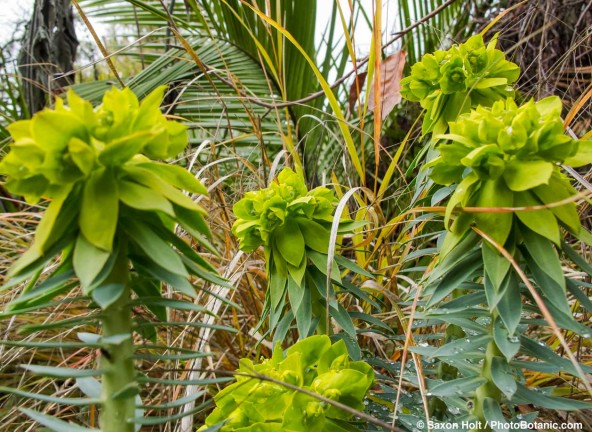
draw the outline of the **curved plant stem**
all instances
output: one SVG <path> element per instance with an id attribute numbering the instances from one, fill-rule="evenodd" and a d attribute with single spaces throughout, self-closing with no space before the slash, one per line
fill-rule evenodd
<path id="1" fill-rule="evenodd" d="M 100 418 L 101 432 L 134 432 L 134 423 L 127 423 L 134 417 L 135 409 L 136 382 L 134 366 L 132 357 L 133 353 L 132 322 L 129 304 L 130 289 L 129 284 L 129 263 L 127 257 L 126 248 L 122 246 L 119 251 L 114 267 L 105 284 L 116 284 L 122 286 L 121 293 L 117 299 L 103 310 L 102 318 L 103 338 L 107 342 L 102 350 L 100 369 L 104 371 L 103 376 L 101 398 L 103 402 Z"/>

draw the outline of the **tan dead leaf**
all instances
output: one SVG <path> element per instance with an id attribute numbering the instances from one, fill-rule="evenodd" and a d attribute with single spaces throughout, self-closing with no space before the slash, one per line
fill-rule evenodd
<path id="1" fill-rule="evenodd" d="M 382 121 L 387 117 L 395 106 L 401 101 L 400 87 L 400 82 L 403 76 L 403 69 L 405 64 L 406 52 L 402 50 L 391 55 L 384 60 L 381 65 L 380 81 L 381 85 Z M 368 110 L 373 113 L 375 106 L 374 87 L 370 85 L 370 90 L 368 96 Z"/>
<path id="2" fill-rule="evenodd" d="M 353 113 L 355 106 L 360 94 L 363 89 L 367 74 L 367 72 L 363 72 L 356 75 L 356 77 L 352 84 L 350 88 L 349 97 L 349 113 Z"/>

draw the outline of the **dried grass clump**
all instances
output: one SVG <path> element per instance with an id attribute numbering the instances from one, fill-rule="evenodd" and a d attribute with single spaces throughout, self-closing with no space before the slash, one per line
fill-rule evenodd
<path id="1" fill-rule="evenodd" d="M 510 0 L 505 7 L 497 6 L 497 11 L 487 11 L 493 16 L 505 9 L 517 6 L 501 19 L 490 32 L 500 32 L 500 46 L 523 70 L 518 85 L 525 98 L 534 97 L 538 99 L 551 95 L 557 95 L 563 98 L 566 115 L 575 105 L 579 110 L 570 126 L 578 135 L 590 129 L 592 122 L 592 105 L 589 98 L 587 102 L 582 101 L 592 89 L 592 3 L 586 0 L 539 0 L 522 2 Z"/>

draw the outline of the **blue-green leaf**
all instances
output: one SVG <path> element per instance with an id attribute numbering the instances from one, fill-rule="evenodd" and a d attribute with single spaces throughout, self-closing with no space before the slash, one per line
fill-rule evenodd
<path id="1" fill-rule="evenodd" d="M 346 309 L 339 303 L 338 303 L 336 308 L 331 306 L 330 308 L 331 314 L 336 323 L 351 337 L 356 338 L 356 329 Z"/>
<path id="2" fill-rule="evenodd" d="M 497 427 L 492 427 L 493 431 L 498 432 L 509 432 L 509 428 L 505 428 L 502 426 L 509 423 L 505 418 L 503 414 L 499 405 L 499 402 L 494 399 L 490 398 L 486 398 L 483 402 L 483 413 L 486 421 L 494 425 L 500 425 Z"/>
<path id="3" fill-rule="evenodd" d="M 302 302 L 297 312 L 294 312 L 297 327 L 299 332 L 300 338 L 303 338 L 308 336 L 314 331 L 314 327 L 312 327 L 312 316 L 311 297 L 311 293 L 310 289 L 305 284 L 302 286 L 303 296 Z"/>
<path id="4" fill-rule="evenodd" d="M 271 303 L 272 310 L 276 310 L 278 306 L 284 298 L 286 290 L 287 278 L 284 277 L 272 268 L 270 276 L 269 285 L 269 292 Z"/>
<path id="5" fill-rule="evenodd" d="M 101 397 L 101 383 L 94 378 L 90 377 L 84 377 L 82 378 L 77 378 L 76 381 L 78 387 L 84 394 L 90 398 L 97 399 Z"/>
<path id="6" fill-rule="evenodd" d="M 507 278 L 507 287 L 503 290 L 503 294 L 498 303 L 497 307 L 500 316 L 510 335 L 514 334 L 521 318 L 522 306 L 521 295 L 517 277 L 514 272 L 510 272 Z"/>
<path id="7" fill-rule="evenodd" d="M 67 282 L 75 276 L 72 270 L 67 270 L 53 275 L 32 289 L 27 291 L 10 303 L 9 304 L 9 310 L 17 310 L 22 307 L 26 308 L 41 304 L 42 302 L 53 298 L 59 294 L 67 291 L 73 288 L 77 284 L 74 282 Z"/>
<path id="8" fill-rule="evenodd" d="M 193 286 L 187 279 L 175 273 L 173 273 L 162 267 L 146 261 L 140 257 L 135 257 L 133 261 L 136 269 L 144 275 L 148 275 L 153 277 L 157 280 L 165 282 L 178 290 L 182 293 L 192 298 L 196 298 L 197 295 Z"/>
<path id="9" fill-rule="evenodd" d="M 295 315 L 297 315 L 303 300 L 306 289 L 302 284 L 298 284 L 292 277 L 289 277 L 287 286 L 288 288 L 288 293 L 289 297 L 290 305 Z"/>
<path id="10" fill-rule="evenodd" d="M 504 356 L 509 361 L 517 354 L 519 350 L 521 345 L 520 340 L 517 336 L 511 336 L 508 332 L 506 328 L 500 318 L 498 316 L 495 321 L 493 325 L 493 336 L 497 346 Z"/>
<path id="11" fill-rule="evenodd" d="M 79 369 L 60 367 L 55 367 L 35 365 L 19 365 L 23 368 L 36 374 L 49 377 L 62 378 L 76 378 L 97 376 L 101 375 L 104 371 L 93 369 Z"/>
<path id="12" fill-rule="evenodd" d="M 335 255 L 335 260 L 339 265 L 352 271 L 357 274 L 371 278 L 374 278 L 374 275 L 361 267 L 355 262 L 341 255 Z"/>
<path id="13" fill-rule="evenodd" d="M 466 358 L 472 354 L 482 355 L 478 349 L 485 346 L 489 343 L 491 336 L 487 335 L 479 335 L 479 336 L 456 339 L 443 345 L 430 355 L 430 357 L 438 358 L 452 356 L 452 357 L 459 356 Z"/>
<path id="14" fill-rule="evenodd" d="M 431 294 L 431 297 L 427 305 L 428 307 L 434 305 L 460 286 L 464 282 L 469 280 L 482 265 L 482 260 L 480 251 L 476 250 L 468 254 L 446 273 L 440 281 L 436 284 L 434 288 L 426 288 L 426 294 Z"/>
<path id="15" fill-rule="evenodd" d="M 109 284 L 100 285 L 93 290 L 91 294 L 94 301 L 104 310 L 106 309 L 118 300 L 122 295 L 126 286 L 119 284 L 113 283 Z"/>
<path id="16" fill-rule="evenodd" d="M 530 230 L 521 230 L 525 245 L 530 255 L 534 260 L 538 267 L 552 279 L 562 290 L 565 294 L 565 279 L 559 258 L 552 244 L 550 241 Z"/>
<path id="17" fill-rule="evenodd" d="M 307 255 L 311 260 L 314 265 L 322 274 L 326 276 L 327 272 L 328 256 L 325 254 L 321 254 L 315 251 L 308 250 Z M 341 283 L 341 278 L 338 266 L 334 262 L 331 270 L 331 279 L 337 283 Z"/>
<path id="18" fill-rule="evenodd" d="M 482 385 L 488 381 L 484 378 L 477 376 L 476 377 L 462 378 L 447 381 L 440 383 L 429 389 L 429 394 L 440 397 L 462 395 L 468 395 Z"/>
<path id="19" fill-rule="evenodd" d="M 491 372 L 492 379 L 497 388 L 502 391 L 506 398 L 511 399 L 517 388 L 516 381 L 508 363 L 504 358 L 496 356 L 492 359 Z"/>
<path id="20" fill-rule="evenodd" d="M 101 403 L 100 398 L 65 398 L 61 396 L 52 396 L 40 393 L 33 393 L 7 387 L 0 386 L 0 392 L 12 394 L 25 398 L 63 405 L 84 406 L 92 405 Z"/>
<path id="21" fill-rule="evenodd" d="M 564 358 L 559 355 L 547 345 L 544 343 L 535 341 L 523 335 L 521 338 L 523 352 L 527 355 L 540 360 L 545 363 L 557 367 L 558 370 L 564 371 L 572 375 L 579 376 L 578 372 L 569 359 Z M 587 373 L 592 373 L 592 366 L 580 364 L 582 370 Z"/>
<path id="22" fill-rule="evenodd" d="M 546 395 L 539 391 L 535 391 L 528 388 L 521 383 L 517 383 L 517 390 L 513 401 L 512 402 L 516 404 L 533 404 L 540 407 L 549 409 L 571 411 L 592 409 L 592 403 L 577 400 L 551 396 Z"/>
<path id="23" fill-rule="evenodd" d="M 496 292 L 500 292 L 502 284 L 512 263 L 486 242 L 482 247 L 482 256 L 485 270 Z"/>
<path id="24" fill-rule="evenodd" d="M 90 429 L 57 419 L 55 417 L 40 413 L 36 411 L 24 408 L 19 408 L 19 410 L 32 419 L 41 424 L 49 428 L 55 432 L 101 432 L 97 429 Z"/>
<path id="25" fill-rule="evenodd" d="M 131 240 L 138 245 L 149 259 L 160 267 L 166 268 L 169 272 L 174 273 L 184 278 L 188 278 L 188 273 L 179 255 L 174 251 L 170 245 L 152 230 L 149 226 L 138 221 L 135 223 L 126 224 L 124 228 L 129 235 Z"/>

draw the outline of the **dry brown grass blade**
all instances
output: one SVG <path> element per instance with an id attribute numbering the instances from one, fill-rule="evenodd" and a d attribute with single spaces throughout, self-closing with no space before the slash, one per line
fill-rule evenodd
<path id="1" fill-rule="evenodd" d="M 199 330 L 198 343 L 194 348 L 196 352 L 210 352 L 208 345 L 213 332 L 211 325 L 215 323 L 218 318 L 219 312 L 224 305 L 220 298 L 227 298 L 230 291 L 227 287 L 214 287 L 213 289 L 217 296 L 210 296 L 206 304 L 206 309 L 212 312 L 214 315 L 204 315 L 201 320 L 206 325 Z M 242 275 L 237 269 L 238 263 L 242 260 L 243 252 L 238 252 L 228 266 L 223 276 L 235 284 Z M 206 373 L 199 372 L 202 368 L 202 364 L 203 358 L 198 358 L 188 364 L 188 370 L 190 370 L 188 377 L 191 381 L 205 378 Z M 193 416 L 188 415 L 181 420 L 180 429 L 181 432 L 190 432 L 195 429 Z M 184 396 L 188 397 L 200 391 L 203 387 L 192 385 L 186 387 Z M 189 413 L 195 408 L 195 400 L 184 405 L 182 409 L 182 413 Z"/>
<path id="2" fill-rule="evenodd" d="M 407 318 L 407 326 L 405 330 L 405 340 L 403 349 L 403 353 L 401 361 L 400 373 L 396 398 L 393 411 L 392 427 L 396 423 L 398 408 L 403 380 L 403 375 L 410 346 L 415 346 L 415 342 L 413 335 L 412 327 L 417 306 L 421 293 L 421 287 L 417 285 L 410 314 Z M 426 421 L 429 425 L 430 414 L 425 383 L 425 378 L 423 374 L 423 369 L 420 357 L 415 353 L 411 353 L 416 367 L 419 387 L 424 410 L 426 417 Z M 402 313 L 399 313 L 399 318 L 403 324 L 405 318 Z"/>
<path id="3" fill-rule="evenodd" d="M 373 50 L 372 54 L 373 62 L 373 85 L 371 86 L 373 97 L 369 97 L 369 101 L 368 106 L 372 101 L 374 104 L 374 141 L 375 171 L 374 194 L 378 189 L 378 175 L 379 169 L 381 145 L 382 123 L 384 119 L 382 114 L 383 106 L 383 89 L 381 85 L 382 79 L 382 0 L 375 0 L 373 3 L 373 13 L 374 17 L 372 42 Z"/>
<path id="4" fill-rule="evenodd" d="M 512 6 L 507 8 L 499 14 L 492 20 L 488 23 L 486 27 L 481 31 L 481 35 L 485 35 L 489 30 L 505 16 L 509 13 L 518 8 L 529 1 L 530 0 L 524 0 Z"/>
<path id="5" fill-rule="evenodd" d="M 122 88 L 126 87 L 118 72 L 113 63 L 107 50 L 83 10 L 80 6 L 77 0 L 72 0 L 72 1 L 85 25 L 90 32 L 94 40 L 102 54 L 109 68 L 118 82 Z"/>
<path id="6" fill-rule="evenodd" d="M 572 122 L 576 116 L 579 112 L 592 97 L 592 82 L 586 92 L 579 97 L 574 103 L 572 107 L 566 116 L 564 122 L 564 127 L 567 128 Z"/>

